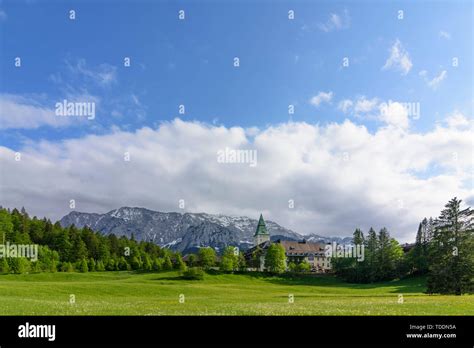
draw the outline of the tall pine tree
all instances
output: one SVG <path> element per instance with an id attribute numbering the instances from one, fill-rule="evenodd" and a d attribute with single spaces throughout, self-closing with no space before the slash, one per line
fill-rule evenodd
<path id="1" fill-rule="evenodd" d="M 473 292 L 474 266 L 474 211 L 469 208 L 461 209 L 461 201 L 455 197 L 448 202 L 438 218 L 434 222 L 433 240 L 430 244 L 430 262 L 428 282 L 428 287 L 427 291 L 430 293 L 450 293 L 458 295 L 468 292 Z"/>

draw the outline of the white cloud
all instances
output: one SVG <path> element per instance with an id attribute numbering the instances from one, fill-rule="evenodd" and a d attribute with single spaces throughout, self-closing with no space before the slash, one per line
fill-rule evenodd
<path id="1" fill-rule="evenodd" d="M 338 105 L 338 109 L 344 112 L 344 113 L 348 113 L 351 108 L 352 108 L 353 104 L 352 100 L 348 99 L 343 99 Z"/>
<path id="2" fill-rule="evenodd" d="M 443 70 L 439 75 L 434 77 L 432 80 L 428 81 L 427 82 L 428 86 L 433 89 L 436 90 L 444 79 L 447 77 L 447 71 L 445 70 Z"/>
<path id="3" fill-rule="evenodd" d="M 396 102 L 389 101 L 388 103 L 383 103 L 379 106 L 380 108 L 380 120 L 384 121 L 388 126 L 392 126 L 401 129 L 407 129 L 409 126 L 409 121 L 407 109 L 400 103 Z"/>
<path id="4" fill-rule="evenodd" d="M 367 99 L 363 96 L 361 97 L 360 97 L 356 100 L 354 108 L 354 112 L 357 114 L 368 113 L 372 111 L 377 108 L 379 101 L 377 98 Z"/>
<path id="5" fill-rule="evenodd" d="M 378 98 L 369 99 L 364 96 L 359 96 L 353 100 L 349 99 L 345 99 L 338 103 L 338 109 L 342 110 L 345 114 L 352 113 L 355 117 L 369 118 L 375 116 L 370 114 L 374 112 L 377 114 L 379 110 L 378 111 L 378 106 L 380 102 Z"/>
<path id="6" fill-rule="evenodd" d="M 117 82 L 117 68 L 111 65 L 107 64 L 102 64 L 95 68 L 91 68 L 87 66 L 85 59 L 78 59 L 76 63 L 74 64 L 66 60 L 66 64 L 70 72 L 83 78 L 87 81 L 91 81 L 103 87 L 109 86 Z"/>
<path id="7" fill-rule="evenodd" d="M 70 118 L 56 116 L 55 112 L 54 103 L 47 104 L 47 101 L 40 97 L 27 97 L 10 94 L 0 94 L 0 129 L 34 129 L 43 126 L 62 127 L 70 125 L 73 120 Z"/>
<path id="8" fill-rule="evenodd" d="M 413 65 L 408 53 L 404 48 L 401 43 L 399 39 L 397 39 L 390 49 L 390 55 L 382 68 L 384 70 L 391 69 L 395 70 L 400 71 L 402 75 L 406 75 L 411 69 Z"/>
<path id="9" fill-rule="evenodd" d="M 347 114 L 350 114 L 358 118 L 366 120 L 377 120 L 381 122 L 386 126 L 406 130 L 409 126 L 410 122 L 407 108 L 402 103 L 390 101 L 385 102 L 376 97 L 369 99 L 364 96 L 360 96 L 353 100 L 345 99 L 339 103 L 338 108 Z"/>
<path id="10" fill-rule="evenodd" d="M 436 90 L 440 85 L 442 81 L 446 79 L 447 75 L 447 71 L 445 70 L 441 71 L 438 76 L 436 76 L 432 79 L 428 79 L 428 73 L 426 70 L 422 70 L 419 72 L 419 76 L 423 78 L 428 87 L 433 88 L 431 89 Z"/>
<path id="11" fill-rule="evenodd" d="M 335 13 L 331 13 L 329 16 L 328 20 L 324 23 L 319 23 L 318 26 L 322 31 L 327 32 L 338 30 L 346 29 L 350 27 L 350 18 L 349 13 L 347 9 L 346 8 L 343 12 L 339 14 Z"/>
<path id="12" fill-rule="evenodd" d="M 245 215 L 257 218 L 261 211 L 265 217 L 302 233 L 316 233 L 324 235 L 350 235 L 357 226 L 363 229 L 386 227 L 402 241 L 413 241 L 419 221 L 425 216 L 436 216 L 447 201 L 454 196 L 465 198 L 471 193 L 464 185 L 470 177 L 472 135 L 469 130 L 439 126 L 424 134 L 401 132 L 396 127 L 384 127 L 371 134 L 365 127 L 347 121 L 323 126 L 294 122 L 269 127 L 261 130 L 253 129 L 251 134 L 239 127 L 213 126 L 177 120 L 159 125 L 157 129 L 143 128 L 134 132 L 115 130 L 107 135 L 65 140 L 59 143 L 43 141 L 30 144 L 21 149 L 22 161 L 14 162 L 14 150 L 0 146 L 0 165 L 3 169 L 0 184 L 3 207 L 25 207 L 31 213 L 56 219 L 69 212 L 69 199 L 75 199 L 78 211 L 103 212 L 122 206 L 140 206 L 163 211 L 178 211 L 178 200 L 185 199 L 187 211 Z M 237 149 L 255 149 L 258 153 L 258 165 L 252 168 L 245 164 L 221 164 L 216 161 L 216 152 L 227 147 Z M 402 112 L 398 109 L 398 116 L 389 116 L 391 124 L 400 123 Z M 295 209 L 287 209 L 288 199 L 295 199 Z M 123 161 L 124 151 L 130 152 L 131 162 Z M 428 172 L 433 165 L 440 169 L 436 174 Z M 453 161 L 453 152 L 458 153 L 458 161 Z"/>
<path id="13" fill-rule="evenodd" d="M 449 40 L 451 39 L 451 37 L 450 33 L 447 32 L 442 30 L 439 33 L 439 37 Z"/>
<path id="14" fill-rule="evenodd" d="M 446 118 L 446 122 L 449 127 L 452 128 L 465 128 L 471 126 L 473 121 L 471 120 L 470 120 L 459 111 L 457 110 L 456 110 Z"/>
<path id="15" fill-rule="evenodd" d="M 319 107 L 321 103 L 328 103 L 332 100 L 333 94 L 333 92 L 322 92 L 322 91 L 317 94 L 317 95 L 312 97 L 310 100 L 310 104 L 311 104 L 314 106 Z"/>

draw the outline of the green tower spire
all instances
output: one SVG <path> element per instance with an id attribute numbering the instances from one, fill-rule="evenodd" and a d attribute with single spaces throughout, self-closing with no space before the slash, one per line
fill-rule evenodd
<path id="1" fill-rule="evenodd" d="M 269 235 L 269 234 L 266 228 L 265 222 L 261 213 L 260 216 L 256 231 L 254 236 L 263 235 Z"/>

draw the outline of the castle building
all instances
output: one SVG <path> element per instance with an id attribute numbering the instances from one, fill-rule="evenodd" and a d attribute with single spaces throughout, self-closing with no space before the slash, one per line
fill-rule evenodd
<path id="1" fill-rule="evenodd" d="M 262 214 L 261 213 L 254 237 L 254 246 L 245 252 L 245 257 L 255 270 L 264 271 L 264 261 L 266 252 L 271 243 L 276 243 L 282 245 L 285 250 L 286 260 L 286 264 L 294 263 L 297 264 L 304 261 L 308 262 L 310 264 L 312 272 L 323 273 L 331 272 L 332 267 L 330 257 L 325 256 L 325 250 L 326 244 L 322 243 L 316 243 L 305 241 L 283 240 L 279 239 L 273 242 L 270 241 L 270 235 L 266 227 Z"/>

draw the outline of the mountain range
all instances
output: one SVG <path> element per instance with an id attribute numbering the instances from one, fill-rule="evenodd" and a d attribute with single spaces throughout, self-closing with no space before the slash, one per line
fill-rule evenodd
<path id="1" fill-rule="evenodd" d="M 195 251 L 202 247 L 210 246 L 219 251 L 229 245 L 239 247 L 242 251 L 253 246 L 253 236 L 258 223 L 256 219 L 240 216 L 215 215 L 203 213 L 193 213 L 161 212 L 135 207 L 123 207 L 103 214 L 78 212 L 74 211 L 63 217 L 59 222 L 64 228 L 74 224 L 78 229 L 87 226 L 93 230 L 106 235 L 113 233 L 117 236 L 133 237 L 137 240 L 151 241 L 163 247 L 167 247 L 184 254 Z M 303 240 L 328 243 L 334 241 L 338 243 L 350 243 L 353 238 L 326 237 L 315 234 L 303 235 L 283 227 L 272 221 L 267 220 L 266 225 L 272 240 L 282 239 L 287 240 Z"/>

